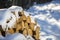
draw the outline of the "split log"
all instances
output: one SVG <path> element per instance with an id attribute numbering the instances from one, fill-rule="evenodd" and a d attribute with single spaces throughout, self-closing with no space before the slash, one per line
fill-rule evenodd
<path id="1" fill-rule="evenodd" d="M 33 30 L 34 32 L 34 25 L 35 27 L 34 23 L 30 23 L 30 25 L 29 25 L 32 31 Z"/>
<path id="2" fill-rule="evenodd" d="M 27 21 L 26 19 L 27 23 L 31 23 L 31 21 L 30 16 L 27 16 Z"/>
<path id="3" fill-rule="evenodd" d="M 11 34 L 14 34 L 15 33 L 13 29 L 14 28 L 8 28 L 8 31 L 7 32 Z"/>
<path id="4" fill-rule="evenodd" d="M 27 22 L 25 22 L 25 27 L 28 31 L 29 27 L 29 26 Z"/>
<path id="5" fill-rule="evenodd" d="M 26 36 L 27 36 L 27 29 L 23 29 L 23 35 Z"/>
<path id="6" fill-rule="evenodd" d="M 41 28 L 37 27 L 35 33 L 36 31 L 36 35 L 34 35 L 36 40 L 39 40 L 39 33 L 40 29 Z"/>
<path id="7" fill-rule="evenodd" d="M 23 15 L 22 16 L 23 21 L 26 21 L 26 17 L 27 16 Z"/>
<path id="8" fill-rule="evenodd" d="M 21 16 L 25 13 L 24 12 L 23 9 L 21 13 L 19 10 L 18 15 Z"/>
<path id="9" fill-rule="evenodd" d="M 33 34 L 33 33 L 31 29 L 28 29 L 28 36 L 29 34 L 32 38 Z"/>
<path id="10" fill-rule="evenodd" d="M 23 30 L 25 28 L 23 20 L 21 23 L 22 29 Z"/>
<path id="11" fill-rule="evenodd" d="M 19 23 L 16 28 L 16 32 L 19 32 L 19 30 L 22 30 L 22 27 Z"/>

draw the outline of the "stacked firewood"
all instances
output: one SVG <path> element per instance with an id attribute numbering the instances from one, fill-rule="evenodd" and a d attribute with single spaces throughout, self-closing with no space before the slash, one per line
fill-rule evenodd
<path id="1" fill-rule="evenodd" d="M 29 35 L 36 40 L 39 40 L 39 33 L 40 29 L 37 25 L 36 20 L 35 23 L 31 22 L 31 20 L 30 16 L 28 16 L 24 15 L 24 11 L 20 12 L 18 12 L 19 18 L 16 18 L 16 22 L 14 24 L 12 28 L 8 28 L 8 31 L 7 32 L 11 34 L 18 33 L 20 33 L 24 35 L 25 36 Z M 11 12 L 14 14 L 15 16 L 15 12 Z M 37 26 L 36 28 L 34 27 Z M 34 28 L 35 28 L 35 29 L 34 30 Z"/>

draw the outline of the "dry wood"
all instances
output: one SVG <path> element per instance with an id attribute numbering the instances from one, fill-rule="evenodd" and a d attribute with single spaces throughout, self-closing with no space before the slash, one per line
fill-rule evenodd
<path id="1" fill-rule="evenodd" d="M 34 23 L 30 23 L 30 25 L 29 25 L 32 31 L 33 30 L 34 32 L 34 25 L 35 27 Z"/>
<path id="2" fill-rule="evenodd" d="M 25 22 L 25 27 L 28 31 L 29 27 L 29 26 L 27 22 Z"/>
<path id="3" fill-rule="evenodd" d="M 39 32 L 40 28 L 38 26 L 35 31 L 36 31 L 35 39 L 39 39 Z"/>
<path id="4" fill-rule="evenodd" d="M 22 15 L 22 19 L 25 20 L 26 20 L 26 16 L 24 15 Z"/>
<path id="5" fill-rule="evenodd" d="M 28 36 L 29 34 L 32 38 L 33 34 L 33 33 L 31 29 L 28 29 Z"/>
<path id="6" fill-rule="evenodd" d="M 36 31 L 36 33 L 40 31 L 40 28 L 38 26 L 35 31 Z"/>
<path id="7" fill-rule="evenodd" d="M 23 30 L 25 28 L 23 20 L 21 23 L 22 29 Z"/>
<path id="8" fill-rule="evenodd" d="M 16 32 L 19 32 L 19 30 L 22 30 L 22 26 L 18 24 L 16 28 Z"/>
<path id="9" fill-rule="evenodd" d="M 26 36 L 27 36 L 27 29 L 24 29 L 23 31 L 23 35 Z"/>
<path id="10" fill-rule="evenodd" d="M 14 32 L 13 28 L 8 28 L 8 33 L 13 34 L 14 34 Z"/>
<path id="11" fill-rule="evenodd" d="M 27 23 L 31 23 L 31 21 L 30 16 L 27 16 L 27 21 L 26 19 Z"/>

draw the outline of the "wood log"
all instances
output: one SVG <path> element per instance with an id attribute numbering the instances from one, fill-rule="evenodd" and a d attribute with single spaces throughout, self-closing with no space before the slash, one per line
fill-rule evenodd
<path id="1" fill-rule="evenodd" d="M 34 25 L 35 27 L 34 23 L 30 23 L 30 25 L 29 25 L 32 31 L 33 30 L 34 32 Z"/>
<path id="2" fill-rule="evenodd" d="M 35 18 L 35 23 L 33 24 L 37 25 L 37 22 Z"/>
<path id="3" fill-rule="evenodd" d="M 18 15 L 21 16 L 24 14 L 24 11 L 20 12 L 19 10 Z"/>
<path id="4" fill-rule="evenodd" d="M 29 34 L 32 38 L 33 34 L 33 33 L 31 29 L 28 29 L 28 36 Z"/>
<path id="5" fill-rule="evenodd" d="M 27 21 L 26 19 L 27 23 L 31 23 L 31 21 L 30 16 L 27 16 Z"/>
<path id="6" fill-rule="evenodd" d="M 17 23 L 15 21 L 13 27 L 14 28 L 18 27 L 17 26 Z"/>
<path id="7" fill-rule="evenodd" d="M 23 20 L 23 18 L 21 16 L 19 19 L 18 17 L 17 24 L 18 24 L 22 22 Z"/>
<path id="8" fill-rule="evenodd" d="M 23 13 L 22 18 L 24 22 L 26 19 L 26 17 Z"/>
<path id="9" fill-rule="evenodd" d="M 25 28 L 23 20 L 21 23 L 22 29 L 23 30 Z"/>
<path id="10" fill-rule="evenodd" d="M 27 29 L 24 29 L 23 31 L 23 35 L 26 36 L 27 36 Z"/>
<path id="11" fill-rule="evenodd" d="M 38 40 L 39 40 L 39 34 L 40 28 L 38 26 L 35 31 L 36 32 L 35 39 Z"/>
<path id="12" fill-rule="evenodd" d="M 39 40 L 39 34 L 38 32 L 35 36 L 35 39 L 38 40 Z"/>
<path id="13" fill-rule="evenodd" d="M 29 29 L 29 26 L 27 22 L 25 22 L 25 25 L 24 25 L 27 30 Z"/>
<path id="14" fill-rule="evenodd" d="M 14 34 L 15 33 L 13 29 L 14 28 L 8 28 L 8 31 L 7 32 L 11 34 Z"/>
<path id="15" fill-rule="evenodd" d="M 40 31 L 40 28 L 38 26 L 35 31 L 36 31 L 36 33 Z"/>
<path id="16" fill-rule="evenodd" d="M 24 13 L 23 9 L 21 12 L 22 16 Z"/>
<path id="17" fill-rule="evenodd" d="M 23 29 L 22 28 L 21 24 L 18 24 L 16 28 L 16 32 L 20 32 L 18 31 Z"/>

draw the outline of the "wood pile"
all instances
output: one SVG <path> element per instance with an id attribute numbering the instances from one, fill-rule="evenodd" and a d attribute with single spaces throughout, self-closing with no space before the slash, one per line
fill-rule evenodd
<path id="1" fill-rule="evenodd" d="M 18 20 L 16 17 L 16 22 L 14 24 L 12 28 L 8 28 L 8 31 L 7 32 L 11 34 L 18 33 L 20 33 L 24 35 L 25 36 L 29 35 L 35 39 L 35 40 L 39 40 L 39 34 L 40 28 L 38 27 L 36 21 L 35 23 L 31 22 L 31 20 L 30 16 L 28 16 L 24 15 L 24 11 L 20 12 L 18 12 L 19 16 Z M 14 14 L 15 16 L 15 12 L 11 12 Z M 35 26 L 37 26 L 35 30 L 34 29 Z M 7 23 L 8 23 L 8 22 L 7 21 Z"/>

